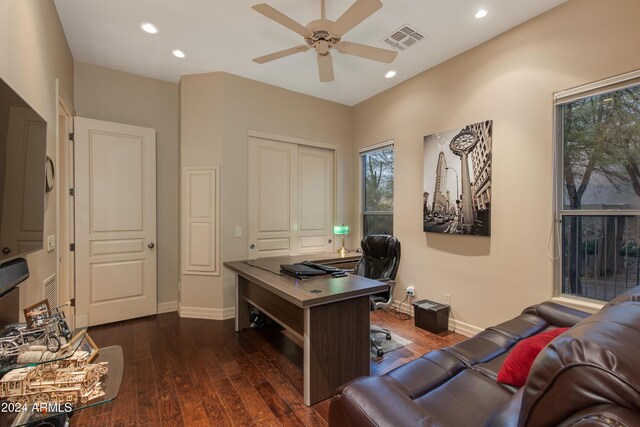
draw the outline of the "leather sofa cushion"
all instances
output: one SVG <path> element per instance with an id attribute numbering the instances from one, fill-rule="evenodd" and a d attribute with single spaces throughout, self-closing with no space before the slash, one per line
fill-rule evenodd
<path id="1" fill-rule="evenodd" d="M 441 351 L 433 351 L 388 373 L 385 377 L 393 379 L 393 384 L 399 389 L 413 399 L 420 396 L 444 383 L 464 369 L 465 365 L 460 360 L 445 352 Z"/>
<path id="2" fill-rule="evenodd" d="M 468 427 L 483 426 L 497 407 L 508 401 L 512 394 L 493 380 L 470 369 L 466 369 L 442 386 L 437 388 L 414 401 L 423 408 L 426 413 L 430 414 L 444 426 L 463 426 Z"/>
<path id="3" fill-rule="evenodd" d="M 492 379 L 497 381 L 497 376 L 500 369 L 506 357 L 510 354 L 510 350 L 497 357 L 484 363 L 474 365 L 473 369 L 482 374 Z"/>
<path id="4" fill-rule="evenodd" d="M 432 415 L 426 412 L 407 396 L 391 385 L 381 377 L 363 377 L 341 387 L 338 396 L 334 397 L 329 414 L 329 422 L 330 426 L 349 427 L 373 426 L 380 427 L 443 427 Z"/>
<path id="5" fill-rule="evenodd" d="M 494 413 L 484 427 L 517 427 L 520 414 L 522 401 L 523 388 L 520 388 L 511 398 L 500 406 Z"/>
<path id="6" fill-rule="evenodd" d="M 486 362 L 502 354 L 514 345 L 517 339 L 506 335 L 497 331 L 485 330 L 475 336 L 453 346 L 444 348 L 443 350 L 453 355 L 462 361 L 465 365 L 470 366 L 480 363 Z"/>
<path id="7" fill-rule="evenodd" d="M 549 325 L 544 319 L 532 314 L 523 314 L 514 318 L 495 326 L 488 328 L 490 330 L 495 330 L 518 340 L 530 337 L 540 332 Z"/>

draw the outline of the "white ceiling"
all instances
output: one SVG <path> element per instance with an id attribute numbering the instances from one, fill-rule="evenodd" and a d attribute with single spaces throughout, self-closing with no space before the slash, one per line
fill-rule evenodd
<path id="1" fill-rule="evenodd" d="M 384 7 L 344 36 L 343 40 L 379 47 L 388 47 L 382 40 L 407 23 L 427 36 L 424 40 L 399 54 L 395 62 L 389 65 L 334 52 L 335 82 L 319 83 L 314 50 L 261 65 L 254 63 L 252 58 L 305 43 L 301 36 L 252 10 L 251 6 L 262 0 L 56 0 L 56 4 L 74 59 L 138 74 L 175 82 L 183 75 L 216 71 L 223 71 L 347 105 L 354 105 L 456 55 L 465 51 L 562 3 L 567 0 L 382 0 Z M 264 0 L 272 6 L 304 25 L 320 17 L 320 0 Z M 327 18 L 335 21 L 351 4 L 352 0 L 326 0 Z M 154 36 L 140 30 L 142 22 L 152 22 L 160 30 Z M 489 16 L 477 21 L 473 14 L 480 8 L 488 8 Z M 170 52 L 178 48 L 186 53 L 186 59 L 178 59 Z M 390 68 L 399 71 L 394 79 L 385 79 L 384 75 Z"/>

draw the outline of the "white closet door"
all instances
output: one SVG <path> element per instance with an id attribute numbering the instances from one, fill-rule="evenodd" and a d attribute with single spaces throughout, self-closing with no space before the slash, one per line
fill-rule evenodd
<path id="1" fill-rule="evenodd" d="M 298 250 L 298 254 L 328 252 L 332 250 L 334 207 L 334 151 L 326 149 L 300 145 L 298 149 Z"/>
<path id="2" fill-rule="evenodd" d="M 249 195 L 248 258 L 328 252 L 333 250 L 334 190 L 335 163 L 333 150 L 251 136 L 248 141 L 248 189 Z"/>
<path id="3" fill-rule="evenodd" d="M 296 254 L 297 247 L 297 145 L 254 137 L 249 137 L 248 146 L 248 188 L 249 198 L 248 202 L 249 216 L 248 233 L 249 243 L 248 258 L 255 258 Z"/>

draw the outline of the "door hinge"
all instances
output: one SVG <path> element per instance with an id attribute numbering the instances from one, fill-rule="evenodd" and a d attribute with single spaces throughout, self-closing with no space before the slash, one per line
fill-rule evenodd
<path id="1" fill-rule="evenodd" d="M 76 298 L 71 298 L 70 301 L 70 305 L 71 307 L 75 307 L 76 304 L 75 299 Z"/>
<path id="2" fill-rule="evenodd" d="M 75 243 L 71 243 L 73 244 L 70 244 L 69 249 L 71 251 L 75 251 Z"/>
<path id="3" fill-rule="evenodd" d="M 70 188 L 69 191 L 69 195 L 71 196 L 75 196 L 75 190 L 74 188 Z"/>
<path id="4" fill-rule="evenodd" d="M 75 135 L 72 131 L 70 134 L 69 132 L 69 138 L 68 136 L 69 141 L 75 141 Z"/>

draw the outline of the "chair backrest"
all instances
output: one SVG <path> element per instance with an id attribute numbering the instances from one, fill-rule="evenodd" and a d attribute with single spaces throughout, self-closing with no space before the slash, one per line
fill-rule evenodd
<path id="1" fill-rule="evenodd" d="M 400 261 L 401 253 L 401 248 L 399 240 L 395 237 L 390 235 L 370 235 L 364 237 L 361 242 L 361 247 L 363 251 L 363 255 L 356 267 L 355 274 L 365 277 L 378 280 L 395 280 Z"/>

